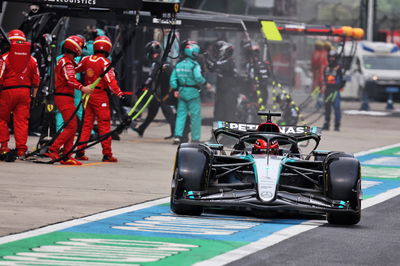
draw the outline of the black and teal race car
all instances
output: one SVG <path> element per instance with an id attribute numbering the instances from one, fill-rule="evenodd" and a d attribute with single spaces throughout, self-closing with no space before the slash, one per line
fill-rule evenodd
<path id="1" fill-rule="evenodd" d="M 353 155 L 342 152 L 316 150 L 321 138 L 319 128 L 302 126 L 279 126 L 272 122 L 272 117 L 281 115 L 274 113 L 259 112 L 259 115 L 267 116 L 267 122 L 259 124 L 236 123 L 221 121 L 215 122 L 213 132 L 216 142 L 211 144 L 191 143 L 181 144 L 177 150 L 171 192 L 171 209 L 174 213 L 184 215 L 200 215 L 206 207 L 244 207 L 258 212 L 287 211 L 296 211 L 308 213 L 326 214 L 328 223 L 347 225 L 357 224 L 361 217 L 361 184 L 360 163 Z"/>

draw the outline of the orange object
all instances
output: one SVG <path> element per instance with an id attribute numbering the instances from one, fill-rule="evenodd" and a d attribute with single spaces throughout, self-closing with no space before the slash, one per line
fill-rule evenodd
<path id="1" fill-rule="evenodd" d="M 364 36 L 364 30 L 360 28 L 353 28 L 352 35 L 353 38 L 358 39 L 362 39 Z"/>
<path id="2" fill-rule="evenodd" d="M 72 158 L 69 158 L 65 160 L 62 160 L 59 162 L 63 165 L 82 165 L 82 163 L 78 161 L 71 157 Z"/>
<path id="3" fill-rule="evenodd" d="M 343 26 L 342 28 L 344 35 L 349 36 L 347 37 L 352 37 L 353 32 L 353 28 L 348 26 Z"/>

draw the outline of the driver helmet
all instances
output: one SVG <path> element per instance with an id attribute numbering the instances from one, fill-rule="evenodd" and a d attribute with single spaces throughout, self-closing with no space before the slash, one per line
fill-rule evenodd
<path id="1" fill-rule="evenodd" d="M 267 141 L 262 139 L 257 139 L 253 147 L 253 154 L 266 154 L 269 147 L 270 154 L 278 154 L 279 146 L 279 144 L 277 140 L 274 140 L 269 144 L 269 146 Z"/>

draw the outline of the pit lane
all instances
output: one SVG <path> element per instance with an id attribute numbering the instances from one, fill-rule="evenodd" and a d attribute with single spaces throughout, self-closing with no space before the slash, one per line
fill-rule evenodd
<path id="1" fill-rule="evenodd" d="M 101 158 L 98 150 L 94 149 L 88 152 L 93 161 L 84 167 L 63 167 L 36 165 L 20 162 L 13 164 L 0 163 L 2 195 L 0 209 L 2 235 L 19 232 L 78 217 L 82 217 L 90 214 L 168 195 L 170 178 L 172 169 L 173 154 L 176 148 L 166 141 L 162 140 L 163 132 L 167 132 L 165 125 L 155 123 L 149 131 L 148 138 L 139 140 L 133 133 L 127 133 L 121 142 L 115 142 L 114 149 L 121 162 L 117 164 L 96 164 Z M 333 148 L 353 152 L 398 142 L 398 125 L 393 118 L 356 117 L 358 118 L 344 116 L 342 132 L 324 132 L 321 148 Z M 179 246 L 172 248 L 167 235 L 155 241 L 173 253 L 174 249 L 180 249 L 182 254 L 199 247 L 210 246 L 214 247 L 185 257 L 195 258 L 201 254 L 209 254 L 209 260 L 219 252 L 228 251 L 239 247 L 237 242 L 246 243 L 262 239 L 269 233 L 278 232 L 284 228 L 298 225 L 305 221 L 300 219 L 273 219 L 269 221 L 249 220 L 245 218 L 219 215 L 217 219 L 237 221 L 231 225 L 234 229 L 226 228 L 218 231 L 234 230 L 237 227 L 249 230 L 260 225 L 248 228 L 251 223 L 262 223 L 265 227 L 258 235 L 253 232 L 244 234 L 254 239 L 242 238 L 242 242 L 232 238 L 232 242 L 220 239 L 197 239 L 195 244 L 188 238 L 180 238 Z M 165 221 L 169 217 L 167 205 L 161 205 L 160 209 L 151 211 L 141 216 L 150 217 L 156 222 Z M 75 235 L 67 246 L 94 242 L 80 226 L 79 236 Z M 135 219 L 131 218 L 114 226 L 135 227 Z M 316 220 L 304 225 L 312 228 L 324 224 L 324 220 Z M 148 241 L 153 237 L 145 234 L 135 240 L 127 239 L 131 241 Z M 386 128 L 375 128 L 371 134 L 371 125 L 387 124 Z M 64 228 L 58 237 L 67 238 L 63 234 L 75 232 Z M 369 183 L 368 190 L 377 189 L 376 183 Z M 372 156 L 365 159 L 371 161 L 376 164 L 376 158 Z M 370 164 L 368 172 L 373 172 L 375 165 Z M 103 230 L 100 235 L 103 237 L 111 235 Z M 130 232 L 131 236 L 138 232 L 134 230 L 124 230 Z M 52 238 L 49 243 L 56 243 L 58 238 Z M 218 241 L 223 241 L 223 245 L 215 246 Z M 384 174 L 389 175 L 392 171 L 385 170 Z M 204 128 L 205 134 L 209 132 L 209 128 Z M 145 242 L 148 247 L 155 244 Z M 372 179 L 368 182 L 382 182 Z M 178 260 L 179 265 L 186 260 Z M 180 220 L 177 224 L 186 224 Z M 185 221 L 190 225 L 194 222 Z M 383 192 L 387 188 L 377 191 Z M 216 219 L 215 215 L 209 218 Z M 120 240 L 119 245 L 125 241 Z M 382 138 L 376 138 L 379 134 Z M 363 195 L 368 197 L 368 193 Z"/>

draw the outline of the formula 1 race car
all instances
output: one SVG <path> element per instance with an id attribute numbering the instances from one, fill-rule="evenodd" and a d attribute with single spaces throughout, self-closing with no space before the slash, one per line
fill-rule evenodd
<path id="1" fill-rule="evenodd" d="M 279 126 L 272 122 L 272 117 L 281 115 L 277 113 L 258 112 L 260 116 L 267 116 L 267 122 L 259 124 L 234 123 L 221 121 L 215 122 L 213 132 L 216 144 L 186 143 L 180 145 L 177 149 L 171 193 L 171 209 L 174 213 L 184 215 L 200 215 L 205 207 L 244 207 L 256 212 L 283 211 L 293 211 L 305 213 L 327 214 L 327 221 L 331 224 L 350 225 L 359 223 L 361 216 L 361 185 L 360 162 L 352 155 L 344 152 L 324 151 L 316 150 L 320 140 L 319 128 L 315 127 L 291 126 Z"/>

